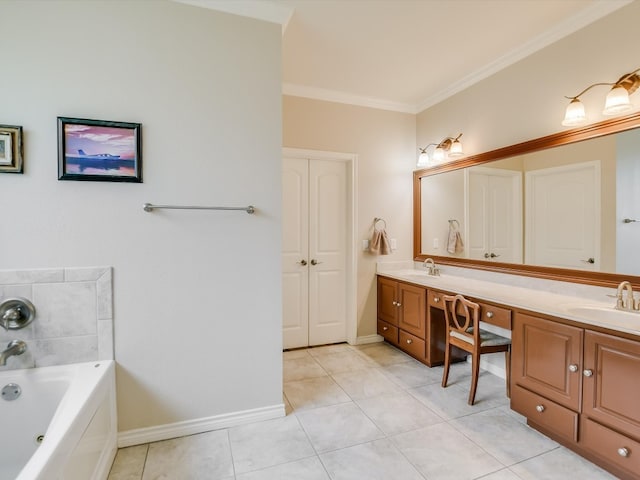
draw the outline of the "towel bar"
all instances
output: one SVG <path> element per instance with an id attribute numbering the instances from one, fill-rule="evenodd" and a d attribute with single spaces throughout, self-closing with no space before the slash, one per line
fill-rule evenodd
<path id="1" fill-rule="evenodd" d="M 249 214 L 253 214 L 255 211 L 255 207 L 251 205 L 247 207 L 228 207 L 206 206 L 194 206 L 186 205 L 182 206 L 172 205 L 157 205 L 146 203 L 143 206 L 144 211 L 151 212 L 155 209 L 169 209 L 192 210 L 240 210 L 245 211 Z"/>

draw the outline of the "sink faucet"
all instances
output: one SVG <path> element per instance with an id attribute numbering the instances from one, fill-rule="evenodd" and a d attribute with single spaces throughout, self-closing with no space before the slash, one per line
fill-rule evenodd
<path id="1" fill-rule="evenodd" d="M 617 299 L 615 308 L 621 310 L 640 310 L 640 299 L 636 302 L 634 298 L 632 284 L 628 281 L 624 281 L 619 284 L 617 290 L 616 299 Z M 624 294 L 625 290 L 627 294 L 625 301 Z"/>
<path id="2" fill-rule="evenodd" d="M 427 271 L 428 275 L 437 276 L 439 276 L 439 270 L 436 266 L 434 260 L 430 258 L 428 258 L 423 261 L 424 266 Z"/>
<path id="3" fill-rule="evenodd" d="M 26 350 L 27 346 L 25 342 L 21 340 L 14 340 L 9 343 L 7 347 L 4 351 L 0 352 L 0 366 L 5 366 L 6 362 L 9 357 L 23 354 Z"/>

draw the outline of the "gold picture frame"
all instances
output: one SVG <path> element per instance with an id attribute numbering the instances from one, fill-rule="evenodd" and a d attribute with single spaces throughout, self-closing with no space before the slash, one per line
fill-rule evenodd
<path id="1" fill-rule="evenodd" d="M 0 173 L 23 173 L 23 151 L 22 130 L 22 126 L 0 125 Z"/>

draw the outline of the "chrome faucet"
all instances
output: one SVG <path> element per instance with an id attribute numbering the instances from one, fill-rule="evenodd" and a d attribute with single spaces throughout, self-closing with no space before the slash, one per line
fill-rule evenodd
<path id="1" fill-rule="evenodd" d="M 4 351 L 0 352 L 0 366 L 5 366 L 8 358 L 12 356 L 17 356 L 22 354 L 26 351 L 27 347 L 26 343 L 21 340 L 14 340 L 9 343 L 7 347 Z"/>
<path id="2" fill-rule="evenodd" d="M 640 299 L 636 301 L 634 298 L 632 284 L 628 281 L 624 281 L 619 284 L 617 290 L 616 299 L 617 299 L 615 308 L 621 310 L 636 311 L 640 310 Z M 626 290 L 626 300 L 624 297 L 624 293 Z"/>
<path id="3" fill-rule="evenodd" d="M 436 266 L 434 260 L 430 258 L 428 258 L 423 261 L 424 266 L 427 271 L 428 275 L 434 276 L 438 276 L 440 275 L 440 271 L 439 270 Z"/>

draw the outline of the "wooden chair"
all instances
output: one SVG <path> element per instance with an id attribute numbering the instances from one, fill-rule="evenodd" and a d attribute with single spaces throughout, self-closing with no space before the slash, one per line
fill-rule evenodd
<path id="1" fill-rule="evenodd" d="M 480 355 L 487 353 L 505 352 L 507 385 L 507 394 L 509 398 L 510 368 L 510 354 L 511 340 L 479 328 L 480 311 L 481 307 L 476 303 L 469 301 L 461 295 L 443 296 L 445 317 L 448 328 L 446 339 L 446 344 L 444 368 L 442 383 L 442 388 L 447 386 L 452 347 L 457 347 L 471 354 L 472 360 L 472 380 L 468 402 L 469 406 L 474 404 L 479 372 Z"/>

